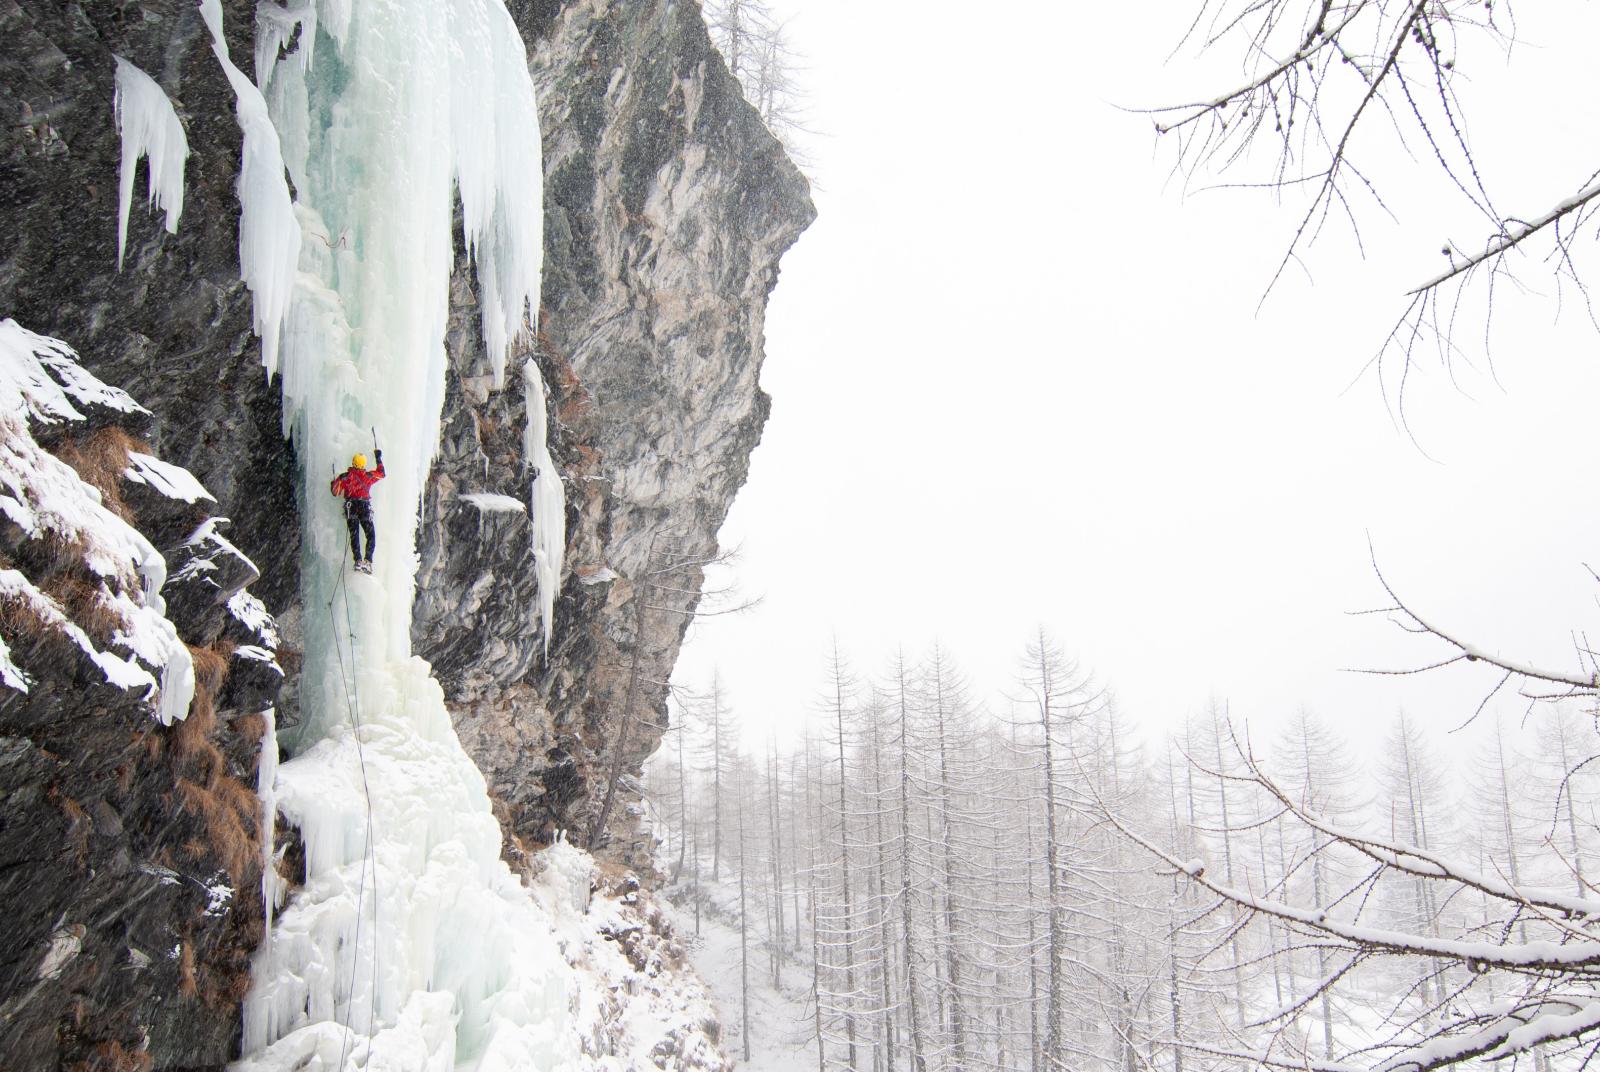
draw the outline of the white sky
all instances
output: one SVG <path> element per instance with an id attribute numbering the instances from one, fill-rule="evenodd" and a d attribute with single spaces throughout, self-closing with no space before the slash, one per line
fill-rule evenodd
<path id="1" fill-rule="evenodd" d="M 913 654 L 940 640 L 989 698 L 1005 689 L 1026 638 L 1040 622 L 1113 688 L 1127 712 L 1148 726 L 1170 725 L 1216 696 L 1255 724 L 1306 705 L 1349 728 L 1387 724 L 1400 705 L 1441 730 L 1462 720 L 1493 681 L 1467 671 L 1396 680 L 1340 672 L 1340 667 L 1421 664 L 1439 652 L 1377 619 L 1347 615 L 1383 602 L 1366 550 L 1369 533 L 1388 577 L 1418 610 L 1506 655 L 1573 668 L 1572 628 L 1600 628 L 1587 561 L 1600 568 L 1593 504 L 1597 333 L 1571 301 L 1559 321 L 1548 278 L 1535 263 L 1523 274 L 1542 295 L 1497 295 L 1495 373 L 1466 369 L 1457 389 L 1431 364 L 1407 388 L 1410 417 L 1427 456 L 1395 429 L 1373 376 L 1357 378 L 1400 310 L 1399 294 L 1441 268 L 1441 240 L 1482 241 L 1482 224 L 1450 228 L 1430 187 L 1420 194 L 1398 165 L 1376 175 L 1401 224 L 1367 214 L 1362 260 L 1346 230 L 1332 229 L 1257 313 L 1257 303 L 1298 218 L 1263 192 L 1184 192 L 1148 119 L 1116 109 L 1207 96 L 1238 79 L 1225 64 L 1173 51 L 1194 3 L 1005 5 L 980 18 L 969 4 L 805 0 L 788 25 L 806 65 L 818 220 L 786 257 L 770 309 L 764 379 L 774 410 L 722 539 L 743 549 L 739 583 L 765 600 L 756 612 L 696 623 L 675 680 L 700 687 L 715 667 L 750 727 L 793 727 L 814 705 L 831 636 L 861 672 L 881 672 L 897 643 Z M 1474 143 L 1500 205 L 1531 216 L 1573 190 L 1593 170 L 1600 113 L 1588 57 L 1561 44 L 1600 40 L 1596 4 L 1519 5 L 1524 39 L 1507 80 L 1495 59 L 1474 69 L 1489 110 L 1475 115 Z"/>

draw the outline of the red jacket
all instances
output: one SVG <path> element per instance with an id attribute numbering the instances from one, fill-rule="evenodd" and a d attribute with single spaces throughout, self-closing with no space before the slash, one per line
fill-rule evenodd
<path id="1" fill-rule="evenodd" d="M 336 496 L 343 496 L 349 499 L 369 500 L 371 486 L 386 476 L 383 465 L 380 461 L 376 469 L 372 471 L 351 467 L 344 473 L 333 479 L 330 485 L 330 492 Z"/>

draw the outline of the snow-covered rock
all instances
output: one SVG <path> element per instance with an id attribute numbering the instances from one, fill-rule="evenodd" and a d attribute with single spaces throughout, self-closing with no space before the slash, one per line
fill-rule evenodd
<path id="1" fill-rule="evenodd" d="M 214 533 L 222 519 L 203 517 L 212 498 L 191 474 L 148 453 L 117 419 L 138 424 L 149 412 L 81 367 L 70 347 L 0 321 L 0 798 L 7 808 L 0 830 L 0 899 L 8 924 L 0 933 L 0 960 L 21 966 L 4 995 L 7 1067 L 75 1065 L 115 1053 L 165 1066 L 178 1054 L 225 1057 L 233 1031 L 204 1012 L 237 1000 L 247 966 L 238 935 L 259 929 L 262 825 L 254 775 L 282 676 L 268 649 L 238 645 L 273 643 L 270 616 L 252 614 L 245 586 L 258 575 L 250 561 Z"/>
<path id="2" fill-rule="evenodd" d="M 165 726 L 185 717 L 195 688 L 191 656 L 168 617 L 161 591 L 168 573 L 165 560 L 145 535 L 107 506 L 101 491 L 35 441 L 31 427 L 87 423 L 73 400 L 117 398 L 112 390 L 75 366 L 71 350 L 62 343 L 33 334 L 12 320 L 0 321 L 0 518 L 0 544 L 10 561 L 34 562 L 36 580 L 15 569 L 4 570 L 0 580 L 8 606 L 15 609 L 2 678 L 12 687 L 26 690 L 29 672 L 18 669 L 11 652 L 26 644 L 32 653 L 49 653 L 49 634 L 65 636 L 111 685 L 136 692 Z M 61 577 L 52 593 L 38 586 Z"/>
<path id="3" fill-rule="evenodd" d="M 595 1068 L 644 1072 L 653 1068 L 679 1072 L 729 1072 L 733 1067 L 720 1047 L 721 1027 L 708 991 L 688 966 L 685 946 L 669 916 L 631 873 L 597 865 L 587 854 L 560 840 L 534 858 L 532 890 L 551 916 L 554 942 L 579 979 L 577 1020 L 585 1054 Z"/>

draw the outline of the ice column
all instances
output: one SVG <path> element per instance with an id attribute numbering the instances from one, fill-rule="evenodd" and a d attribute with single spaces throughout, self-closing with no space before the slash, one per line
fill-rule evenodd
<path id="1" fill-rule="evenodd" d="M 523 449 L 524 461 L 532 477 L 531 500 L 533 507 L 532 553 L 538 586 L 539 613 L 544 649 L 547 656 L 554 625 L 554 603 L 562 570 L 565 541 L 565 502 L 564 487 L 549 452 L 545 388 L 537 364 L 531 359 L 524 363 L 523 373 L 526 420 Z"/>

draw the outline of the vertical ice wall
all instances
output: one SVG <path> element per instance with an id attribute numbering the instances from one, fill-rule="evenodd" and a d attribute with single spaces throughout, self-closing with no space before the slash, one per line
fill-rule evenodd
<path id="1" fill-rule="evenodd" d="M 279 362 L 287 424 L 302 468 L 304 636 L 300 726 L 275 782 L 277 806 L 305 837 L 307 880 L 279 913 L 247 1003 L 242 1069 L 337 1068 L 430 1069 L 558 1069 L 577 1065 L 566 1023 L 570 997 L 565 963 L 548 940 L 548 925 L 504 862 L 483 779 L 457 743 L 440 688 L 408 644 L 415 572 L 414 525 L 438 435 L 444 388 L 453 203 L 459 189 L 467 244 L 474 258 L 491 361 L 499 377 L 507 344 L 537 299 L 541 248 L 541 155 L 533 91 L 520 36 L 500 0 L 298 0 L 260 5 L 257 72 L 297 197 L 295 230 L 304 236 Z M 388 476 L 372 493 L 378 537 L 373 577 L 351 572 L 342 518 L 326 484 L 357 450 L 372 455 L 375 428 Z"/>

